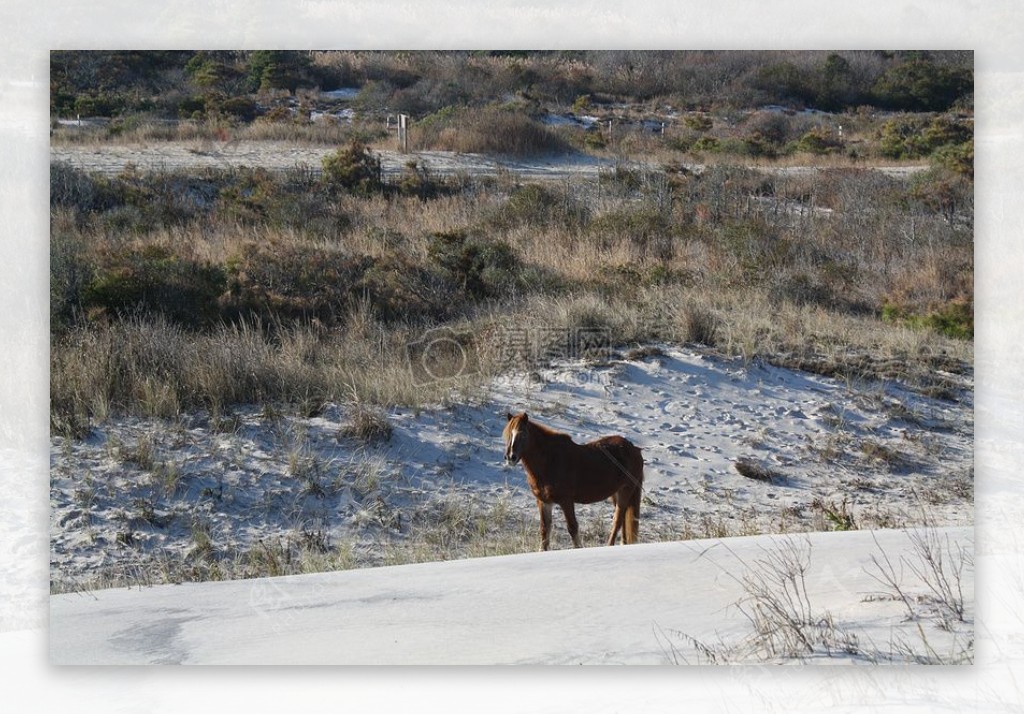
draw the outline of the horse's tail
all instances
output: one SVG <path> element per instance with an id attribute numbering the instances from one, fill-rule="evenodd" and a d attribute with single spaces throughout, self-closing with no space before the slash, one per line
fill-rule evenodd
<path id="1" fill-rule="evenodd" d="M 625 506 L 625 511 L 623 521 L 623 544 L 629 544 L 638 543 L 640 507 L 643 493 L 643 457 L 640 449 L 635 447 L 630 460 L 629 471 L 633 481 L 634 487 Z"/>

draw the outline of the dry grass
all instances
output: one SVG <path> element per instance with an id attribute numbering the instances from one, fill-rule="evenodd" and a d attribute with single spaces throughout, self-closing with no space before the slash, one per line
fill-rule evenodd
<path id="1" fill-rule="evenodd" d="M 349 422 L 340 430 L 340 437 L 353 439 L 362 444 L 371 444 L 381 442 L 385 442 L 390 439 L 393 429 L 386 413 L 379 408 L 361 403 L 356 403 L 350 411 Z"/>
<path id="2" fill-rule="evenodd" d="M 965 612 L 972 594 L 964 595 L 965 575 L 974 568 L 972 554 L 926 529 L 910 533 L 912 554 L 898 558 L 898 564 L 881 548 L 873 557 L 871 574 L 886 590 L 884 597 L 902 602 L 918 637 L 908 636 L 907 629 L 895 628 L 888 644 L 860 638 L 855 631 L 838 626 L 832 614 L 813 605 L 805 579 L 811 563 L 811 546 L 797 537 L 786 537 L 751 563 L 743 563 L 743 574 L 725 574 L 742 586 L 743 596 L 735 605 L 749 622 L 750 632 L 735 643 L 701 641 L 683 632 L 658 628 L 655 633 L 669 659 L 676 664 L 690 663 L 683 651 L 695 651 L 698 663 L 718 664 L 799 660 L 816 656 L 851 656 L 865 663 L 908 663 L 950 665 L 973 662 L 973 620 Z M 921 624 L 931 620 L 942 630 L 954 634 L 948 651 L 939 652 L 929 641 Z M 924 592 L 912 592 L 903 584 L 908 571 L 923 585 Z M 878 599 L 873 594 L 864 600 Z"/>
<path id="3" fill-rule="evenodd" d="M 452 112 L 448 115 L 428 117 L 414 126 L 412 133 L 413 148 L 516 157 L 566 153 L 569 147 L 558 135 L 524 114 L 496 107 L 488 107 L 483 109 Z"/>
<path id="4" fill-rule="evenodd" d="M 55 429 L 74 435 L 117 411 L 169 416 L 200 406 L 219 413 L 234 403 L 288 402 L 308 413 L 328 399 L 346 403 L 354 392 L 364 405 L 426 405 L 453 399 L 447 385 L 418 379 L 410 369 L 410 348 L 430 329 L 443 325 L 466 337 L 473 369 L 457 376 L 456 387 L 471 390 L 510 365 L 498 355 L 503 325 L 600 329 L 615 346 L 662 340 L 700 343 L 726 354 L 756 358 L 838 377 L 899 379 L 935 394 L 956 397 L 957 383 L 937 373 L 968 370 L 974 356 L 970 341 L 950 339 L 907 320 L 878 320 L 883 306 L 898 304 L 911 313 L 969 296 L 973 289 L 971 232 L 917 206 L 908 217 L 906 184 L 858 172 L 823 175 L 817 184 L 736 169 L 715 169 L 674 183 L 661 173 L 619 174 L 593 182 L 516 189 L 488 180 L 426 199 L 397 193 L 331 194 L 311 175 L 232 172 L 154 180 L 133 176 L 106 182 L 55 169 L 53 219 L 51 394 Z M 148 312 L 124 311 L 131 303 L 89 305 L 90 296 L 145 295 L 152 281 L 166 280 L 171 265 L 177 283 L 155 285 L 164 295 L 187 287 L 209 326 L 182 325 L 183 312 L 166 313 L 166 303 L 150 299 Z M 751 196 L 802 196 L 815 191 L 834 212 L 791 214 L 751 200 Z M 438 235 L 465 236 L 462 254 L 438 254 Z M 119 201 L 142 213 L 126 232 Z M 182 196 L 208 196 L 226 186 L 204 205 L 185 202 Z M 98 274 L 107 276 L 103 295 L 94 290 Z M 207 276 L 208 284 L 188 285 L 197 276 Z M 317 281 L 328 269 L 340 278 Z"/>

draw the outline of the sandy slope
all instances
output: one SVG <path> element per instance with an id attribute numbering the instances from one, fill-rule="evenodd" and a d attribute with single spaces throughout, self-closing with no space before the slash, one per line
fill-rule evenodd
<path id="1" fill-rule="evenodd" d="M 86 583 L 102 569 L 130 569 L 162 555 L 188 559 L 197 522 L 208 524 L 214 548 L 225 553 L 293 538 L 300 529 L 324 531 L 333 545 L 352 541 L 368 562 L 379 563 L 386 544 L 402 544 L 417 523 L 429 523 L 451 508 L 492 521 L 499 510 L 536 520 L 536 508 L 521 468 L 503 466 L 501 436 L 506 409 L 521 410 L 582 442 L 604 434 L 622 434 L 643 448 L 646 476 L 640 535 L 643 541 L 827 529 L 822 503 L 849 512 L 859 527 L 972 524 L 973 401 L 967 380 L 960 403 L 927 398 L 891 385 L 856 385 L 760 363 L 718 357 L 696 348 L 665 346 L 655 355 L 596 364 L 565 360 L 532 373 L 511 374 L 493 381 L 480 401 L 427 410 L 393 409 L 388 416 L 394 431 L 388 442 L 364 447 L 339 436 L 349 418 L 346 406 L 331 405 L 319 417 L 266 420 L 256 406 L 239 410 L 233 431 L 213 430 L 201 415 L 170 421 L 134 418 L 101 424 L 88 440 L 70 442 L 55 436 L 51 448 L 51 572 L 54 579 Z M 608 503 L 578 507 L 585 545 L 602 543 L 612 514 Z M 155 461 L 174 465 L 174 487 L 124 456 L 140 443 L 150 443 Z M 773 471 L 771 482 L 741 476 L 734 463 L 742 457 Z M 293 464 L 296 453 L 311 463 L 322 492 L 313 493 Z M 569 546 L 561 514 L 556 512 L 553 546 Z M 375 474 L 372 484 L 355 474 L 370 466 Z M 875 456 L 899 455 L 896 463 Z"/>
<path id="2" fill-rule="evenodd" d="M 873 576 L 872 555 L 916 562 L 907 534 L 899 531 L 815 533 L 798 537 L 754 537 L 584 549 L 267 579 L 104 591 L 51 597 L 50 639 L 51 661 L 58 664 L 145 663 L 225 664 L 472 664 L 645 664 L 703 662 L 683 633 L 708 644 L 737 645 L 751 632 L 751 624 L 735 605 L 745 595 L 739 580 L 788 538 L 808 547 L 807 596 L 814 619 L 831 614 L 835 628 L 856 653 L 833 653 L 829 662 L 887 660 L 895 646 L 952 657 L 966 649 L 973 636 L 973 569 L 964 570 L 965 620 L 944 631 L 928 609 L 928 588 L 910 569 L 905 572 L 902 587 L 921 611 L 913 621 L 900 601 L 880 596 L 885 590 Z M 941 544 L 973 550 L 973 529 L 955 528 L 935 532 Z M 798 657 L 782 654 L 770 660 L 785 661 L 826 659 L 825 645 L 816 642 L 814 652 Z M 763 656 L 738 650 L 736 660 L 761 660 Z"/>

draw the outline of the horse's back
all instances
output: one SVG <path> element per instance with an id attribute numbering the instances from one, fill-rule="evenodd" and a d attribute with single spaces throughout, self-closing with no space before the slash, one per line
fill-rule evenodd
<path id="1" fill-rule="evenodd" d="M 589 492 L 587 502 L 607 498 L 616 492 L 626 483 L 632 483 L 639 487 L 643 477 L 643 460 L 641 450 L 624 437 L 616 435 L 599 438 L 582 446 L 588 454 L 587 465 L 581 464 L 580 475 L 586 486 L 581 489 Z"/>
<path id="2" fill-rule="evenodd" d="M 613 435 L 603 437 L 587 444 L 616 459 L 621 465 L 632 467 L 637 464 L 642 465 L 642 453 L 640 448 L 621 435 Z"/>

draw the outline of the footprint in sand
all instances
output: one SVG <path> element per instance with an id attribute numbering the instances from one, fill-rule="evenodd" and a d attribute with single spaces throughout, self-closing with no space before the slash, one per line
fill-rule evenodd
<path id="1" fill-rule="evenodd" d="M 663 400 L 658 403 L 657 407 L 663 414 L 670 415 L 681 413 L 685 408 L 686 404 L 678 400 L 670 400 Z"/>

